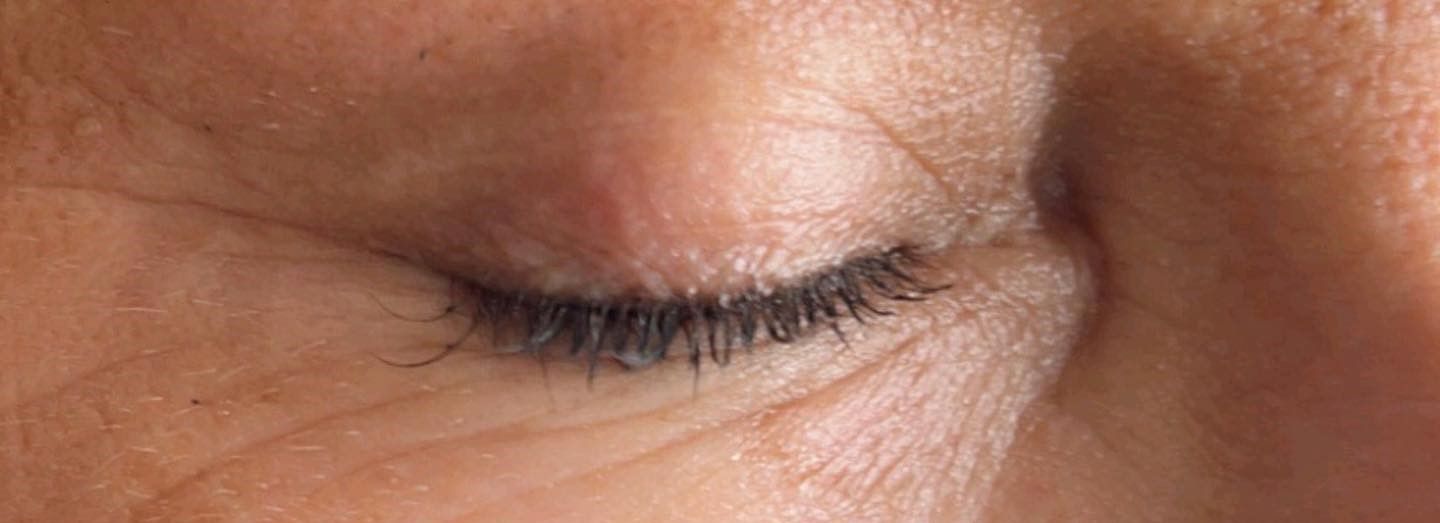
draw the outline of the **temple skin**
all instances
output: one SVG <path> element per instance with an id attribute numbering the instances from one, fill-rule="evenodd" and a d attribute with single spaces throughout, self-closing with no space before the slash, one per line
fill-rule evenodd
<path id="1" fill-rule="evenodd" d="M 1300 2 L 979 0 L 742 2 L 614 1 L 244 2 L 0 0 L 0 470 L 0 520 L 11 521 L 828 521 L 1433 521 L 1440 517 L 1440 360 L 1436 356 L 1440 277 L 1440 11 L 1424 1 Z M 787 281 L 865 251 L 898 243 L 928 247 L 933 276 L 954 288 L 850 332 L 848 349 L 829 336 L 763 347 L 694 378 L 682 360 L 634 373 L 606 367 L 589 387 L 583 363 L 497 354 L 485 326 L 451 359 L 414 370 L 385 365 L 379 358 L 423 358 L 467 328 L 463 314 L 432 322 L 406 321 L 444 309 L 453 277 L 514 289 L 588 297 L 717 293 Z"/>

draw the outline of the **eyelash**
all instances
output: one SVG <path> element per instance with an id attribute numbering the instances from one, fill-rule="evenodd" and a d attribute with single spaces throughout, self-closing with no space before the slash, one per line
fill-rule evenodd
<path id="1" fill-rule="evenodd" d="M 421 362 L 391 364 L 403 367 L 421 367 L 437 362 L 454 352 L 483 322 L 495 330 L 497 337 L 518 333 L 514 352 L 543 356 L 546 349 L 561 341 L 568 341 L 568 355 L 586 361 L 588 379 L 592 380 L 602 357 L 614 359 L 627 369 L 645 368 L 667 358 L 678 341 L 686 351 L 691 368 L 697 375 L 706 353 L 717 366 L 727 366 L 735 349 L 751 350 L 762 335 L 777 344 L 790 344 L 804 339 L 825 325 L 848 347 L 848 342 L 840 323 L 847 317 L 864 326 L 869 320 L 895 314 L 879 305 L 883 301 L 919 302 L 951 286 L 929 284 L 915 270 L 929 267 L 922 254 L 910 247 L 900 247 L 857 258 L 770 291 L 749 291 L 725 298 L 705 297 L 617 302 L 569 300 L 487 289 L 475 283 L 457 279 L 473 306 L 470 325 L 463 337 L 445 346 L 442 352 Z M 457 309 L 453 303 L 445 314 Z"/>

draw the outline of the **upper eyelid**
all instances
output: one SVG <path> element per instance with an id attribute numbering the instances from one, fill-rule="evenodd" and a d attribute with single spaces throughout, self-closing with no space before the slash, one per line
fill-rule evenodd
<path id="1" fill-rule="evenodd" d="M 591 380 L 602 358 L 614 360 L 629 368 L 647 366 L 665 358 L 677 344 L 683 347 L 696 374 L 705 355 L 717 365 L 726 365 L 735 348 L 751 349 L 762 335 L 775 343 L 794 343 L 826 325 L 845 343 L 841 322 L 851 318 L 857 323 L 892 314 L 877 305 L 880 300 L 920 300 L 949 286 L 930 284 L 917 270 L 928 267 L 925 256 L 912 247 L 896 247 L 876 254 L 862 255 L 766 291 L 754 289 L 725 296 L 704 296 L 668 299 L 584 300 L 495 290 L 460 279 L 470 313 L 470 324 L 465 335 L 429 359 L 400 366 L 424 366 L 448 356 L 482 323 L 498 331 L 507 331 L 511 351 L 543 356 L 558 341 L 568 341 L 568 355 L 584 359 Z M 445 312 L 457 309 L 453 303 Z"/>

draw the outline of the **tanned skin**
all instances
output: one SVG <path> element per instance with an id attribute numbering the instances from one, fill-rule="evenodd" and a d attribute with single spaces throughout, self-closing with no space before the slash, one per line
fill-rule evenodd
<path id="1" fill-rule="evenodd" d="M 1440 6 L 1424 0 L 1332 2 L 970 0 L 902 1 L 356 1 L 0 0 L 0 521 L 1440 521 L 1440 33 Z M 685 357 L 633 372 L 606 361 L 587 385 L 585 361 L 507 354 L 487 322 L 447 359 L 414 369 L 384 363 L 424 359 L 466 331 L 471 316 L 453 281 L 544 295 L 607 297 L 718 294 L 791 281 L 868 252 L 900 244 L 926 249 L 929 278 L 952 286 L 924 301 L 887 305 L 895 315 L 846 325 L 848 348 L 825 329 L 793 344 L 759 344 L 724 367 L 705 360 L 697 382 Z M 457 312 L 434 322 L 408 321 L 454 304 Z"/>

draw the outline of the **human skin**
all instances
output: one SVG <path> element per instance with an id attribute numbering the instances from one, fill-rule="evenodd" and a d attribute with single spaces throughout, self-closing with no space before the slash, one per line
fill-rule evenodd
<path id="1" fill-rule="evenodd" d="M 1440 8 L 1430 2 L 1089 2 L 992 0 L 808 2 L 240 2 L 0 0 L 0 495 L 1 521 L 972 521 L 1440 521 L 1440 262 Z M 446 308 L 456 277 L 514 290 L 599 296 L 722 292 L 811 272 L 867 248 L 908 242 L 933 246 L 929 277 L 953 287 L 869 326 L 848 325 L 849 348 L 823 333 L 793 345 L 765 344 L 695 378 L 683 358 L 633 372 L 604 364 L 590 386 L 582 363 L 500 354 L 484 324 L 462 349 L 429 367 L 403 368 L 382 362 L 422 360 L 467 329 L 463 314 L 432 322 L 408 321 Z"/>

